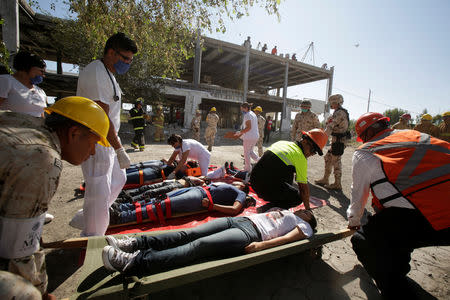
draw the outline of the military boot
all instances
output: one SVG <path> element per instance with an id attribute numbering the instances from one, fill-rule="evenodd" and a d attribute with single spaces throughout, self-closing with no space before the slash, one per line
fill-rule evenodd
<path id="1" fill-rule="evenodd" d="M 335 174 L 335 182 L 332 184 L 326 185 L 325 188 L 333 190 L 342 190 L 341 180 L 341 176 L 340 174 L 338 175 Z"/>
<path id="2" fill-rule="evenodd" d="M 331 173 L 331 169 L 327 169 L 326 167 L 325 172 L 323 178 L 319 179 L 320 180 L 315 180 L 315 183 L 318 185 L 323 186 L 328 185 L 329 181 L 329 177 Z"/>

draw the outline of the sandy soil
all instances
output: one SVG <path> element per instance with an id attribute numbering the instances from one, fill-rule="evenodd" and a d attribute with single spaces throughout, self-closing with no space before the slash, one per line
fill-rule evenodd
<path id="1" fill-rule="evenodd" d="M 351 247 L 350 238 L 324 245 L 322 259 L 313 259 L 306 253 L 292 256 L 169 290 L 151 295 L 152 299 L 334 299 L 380 299 L 377 288 L 359 263 Z M 51 203 L 49 210 L 56 218 L 44 228 L 43 238 L 46 242 L 79 237 L 80 231 L 68 225 L 73 215 L 83 204 L 83 197 L 78 188 L 83 179 L 81 168 L 65 163 L 58 190 Z M 421 286 L 416 289 L 423 299 L 450 299 L 449 277 L 450 269 L 450 247 L 429 247 L 414 251 L 412 258 L 410 277 Z M 331 192 L 310 183 L 311 195 L 328 200 L 330 205 L 314 210 L 319 222 L 318 230 L 338 230 L 346 227 L 345 211 L 349 203 L 351 180 L 351 159 L 354 148 L 348 146 L 343 156 L 343 192 Z M 74 292 L 78 283 L 80 270 L 80 250 L 49 250 L 47 258 L 49 281 L 49 289 L 58 299 L 68 297 Z M 210 163 L 220 165 L 227 161 L 233 161 L 238 167 L 244 165 L 241 157 L 242 149 L 238 141 L 219 139 L 218 146 L 213 149 Z M 135 152 L 130 149 L 129 154 L 133 163 L 154 159 L 168 158 L 172 149 L 164 143 L 153 143 L 149 137 L 150 131 L 147 135 L 147 144 L 145 152 Z M 312 183 L 323 174 L 323 158 L 316 156 L 309 159 L 308 179 Z M 125 123 L 120 135 L 128 149 L 131 133 Z"/>

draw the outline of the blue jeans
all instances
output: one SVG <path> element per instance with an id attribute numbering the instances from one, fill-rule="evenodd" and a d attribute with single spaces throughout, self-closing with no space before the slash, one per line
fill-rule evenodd
<path id="1" fill-rule="evenodd" d="M 220 218 L 193 228 L 176 232 L 171 232 L 155 236 L 142 236 L 137 238 L 137 248 L 141 251 L 135 259 L 135 262 L 128 272 L 142 276 L 151 273 L 156 273 L 190 264 L 197 261 L 217 257 L 230 257 L 245 254 L 244 248 L 251 243 L 257 241 L 261 241 L 260 233 L 249 219 L 245 217 L 229 217 L 225 218 Z"/>
<path id="2" fill-rule="evenodd" d="M 196 212 L 206 209 L 202 206 L 202 199 L 207 197 L 205 191 L 200 187 L 190 187 L 188 188 L 184 188 L 167 193 L 167 195 L 170 199 L 171 209 L 172 214 Z M 137 220 L 136 217 L 135 204 L 123 203 L 118 206 L 120 213 L 121 223 L 133 222 Z M 149 218 L 146 210 L 146 206 L 151 205 L 155 215 L 157 215 L 156 209 L 153 204 L 157 200 L 153 199 L 139 201 L 142 207 L 142 219 L 144 220 Z M 163 200 L 161 203 L 163 213 L 165 213 L 165 204 Z"/>

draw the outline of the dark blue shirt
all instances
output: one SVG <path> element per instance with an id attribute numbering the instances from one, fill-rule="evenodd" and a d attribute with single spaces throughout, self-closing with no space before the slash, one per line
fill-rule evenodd
<path id="1" fill-rule="evenodd" d="M 244 205 L 246 197 L 245 193 L 234 186 L 230 184 L 219 183 L 217 184 L 213 183 L 209 185 L 210 189 L 211 196 L 214 204 L 225 205 L 233 205 L 235 201 L 237 201 Z"/>

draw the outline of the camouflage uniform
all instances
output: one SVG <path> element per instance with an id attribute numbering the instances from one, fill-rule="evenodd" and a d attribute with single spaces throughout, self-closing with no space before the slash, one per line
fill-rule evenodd
<path id="1" fill-rule="evenodd" d="M 260 114 L 257 115 L 258 124 L 259 138 L 257 142 L 258 154 L 260 158 L 262 156 L 264 151 L 263 150 L 264 129 L 265 123 L 266 121 L 264 117 Z"/>
<path id="2" fill-rule="evenodd" d="M 208 145 L 208 151 L 211 151 L 214 144 L 215 137 L 217 130 L 217 125 L 219 120 L 219 116 L 214 112 L 209 112 L 206 119 L 207 125 L 207 127 L 205 131 L 205 138 Z"/>
<path id="3" fill-rule="evenodd" d="M 294 122 L 292 127 L 291 134 L 291 140 L 294 141 L 300 141 L 302 137 L 302 131 L 308 131 L 315 128 L 320 128 L 320 123 L 317 115 L 312 112 L 309 110 L 306 112 L 300 112 L 296 114 Z"/>
<path id="4" fill-rule="evenodd" d="M 439 126 L 439 138 L 445 141 L 450 142 L 450 125 L 448 125 L 444 122 L 442 122 Z"/>
<path id="5" fill-rule="evenodd" d="M 392 129 L 396 129 L 401 130 L 406 129 L 410 129 L 410 127 L 408 123 L 409 122 L 402 122 L 402 120 L 398 121 L 400 122 L 395 123 L 392 127 Z"/>
<path id="6" fill-rule="evenodd" d="M 337 154 L 344 151 L 347 138 L 346 134 L 348 130 L 349 120 L 348 112 L 340 106 L 334 112 L 332 116 L 327 120 L 327 124 L 325 132 L 330 136 L 331 134 L 331 140 L 332 146 L 328 151 L 324 157 L 325 165 L 325 170 L 324 177 L 321 179 L 316 181 L 316 184 L 323 185 L 328 188 L 341 190 L 342 164 L 341 159 L 342 154 Z M 334 169 L 335 182 L 329 186 L 328 179 L 331 173 L 332 169 Z M 339 146 L 341 147 L 340 152 L 339 151 Z"/>
<path id="7" fill-rule="evenodd" d="M 32 228 L 33 232 L 28 232 L 25 237 L 16 237 L 13 244 L 8 243 L 8 248 L 14 249 L 16 243 L 24 253 L 33 253 L 27 256 L 14 258 L 0 258 L 0 269 L 9 271 L 18 274 L 27 279 L 44 294 L 47 288 L 47 276 L 45 264 L 45 253 L 38 248 L 44 220 L 43 216 L 47 210 L 51 199 L 56 191 L 62 169 L 60 142 L 56 134 L 49 131 L 44 125 L 43 120 L 23 114 L 1 111 L 0 116 L 0 234 L 3 244 L 7 238 L 7 232 L 1 232 L 7 229 L 3 226 L 10 220 L 22 219 L 24 223 L 28 219 L 39 218 Z M 35 253 L 32 249 L 38 249 Z"/>
<path id="8" fill-rule="evenodd" d="M 192 136 L 194 140 L 200 141 L 200 132 L 201 118 L 201 114 L 197 113 L 195 117 L 192 119 L 191 126 Z"/>
<path id="9" fill-rule="evenodd" d="M 431 123 L 431 121 L 423 120 L 421 120 L 414 128 L 414 130 L 420 131 L 420 132 L 428 134 L 434 137 L 439 138 L 439 132 L 440 132 L 439 128 Z"/>
<path id="10" fill-rule="evenodd" d="M 162 109 L 158 108 L 156 112 L 155 116 L 153 116 L 153 124 L 155 127 L 154 140 L 155 142 L 164 141 L 164 114 L 162 110 Z"/>

